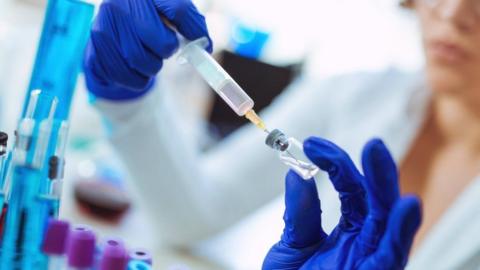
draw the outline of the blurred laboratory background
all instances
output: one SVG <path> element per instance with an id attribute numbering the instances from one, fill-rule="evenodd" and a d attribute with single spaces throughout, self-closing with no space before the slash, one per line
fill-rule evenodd
<path id="1" fill-rule="evenodd" d="M 214 46 L 214 55 L 237 82 L 250 92 L 258 107 L 265 107 L 293 81 L 300 72 L 320 79 L 343 73 L 383 70 L 393 66 L 400 69 L 417 70 L 423 63 L 416 21 L 408 10 L 401 9 L 395 0 L 306 0 L 290 1 L 268 0 L 196 0 L 196 4 L 205 15 Z M 141 194 L 137 193 L 131 180 L 106 139 L 100 116 L 90 104 L 83 77 L 80 76 L 72 108 L 71 130 L 66 158 L 67 162 L 61 216 L 75 223 L 89 224 L 102 236 L 121 236 L 131 246 L 138 246 L 151 250 L 154 255 L 155 269 L 259 269 L 264 256 L 272 244 L 278 240 L 283 227 L 283 199 L 279 198 L 254 213 L 235 226 L 190 250 L 177 250 L 166 247 L 156 241 L 156 231 L 142 205 Z M 46 4 L 46 0 L 0 0 L 0 129 L 12 135 L 19 117 L 28 84 L 40 33 Z M 175 91 L 177 105 L 185 116 L 184 131 L 203 143 L 205 150 L 217 143 L 246 122 L 234 115 L 207 87 L 193 72 L 178 65 L 173 56 L 162 71 L 163 80 L 181 87 L 185 91 Z M 200 129 L 208 129 L 213 136 L 202 139 Z M 91 1 L 98 5 L 101 0 Z"/>

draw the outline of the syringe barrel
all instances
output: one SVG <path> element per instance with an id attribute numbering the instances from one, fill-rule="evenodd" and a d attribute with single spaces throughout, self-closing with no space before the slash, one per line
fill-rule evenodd
<path id="1" fill-rule="evenodd" d="M 201 38 L 187 44 L 180 53 L 179 58 L 184 59 L 192 65 L 203 78 L 221 97 L 239 116 L 243 116 L 254 107 L 254 102 L 245 92 L 231 77 L 204 49 L 208 42 L 207 38 Z"/>

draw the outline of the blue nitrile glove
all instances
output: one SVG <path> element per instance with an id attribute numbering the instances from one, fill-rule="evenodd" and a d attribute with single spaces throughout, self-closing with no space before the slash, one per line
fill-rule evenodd
<path id="1" fill-rule="evenodd" d="M 90 38 L 87 46 L 84 65 L 87 86 L 90 92 L 99 97 L 112 100 L 128 100 L 141 96 L 150 89 L 154 82 L 154 78 L 161 68 L 164 59 L 169 57 L 177 50 L 179 43 L 175 32 L 163 22 L 167 20 L 172 23 L 182 36 L 189 40 L 193 40 L 203 37 L 209 37 L 205 19 L 190 0 L 105 0 L 100 7 L 98 14 L 93 24 Z M 211 41 L 207 51 L 212 52 Z"/>
<path id="2" fill-rule="evenodd" d="M 401 269 L 405 267 L 413 239 L 421 221 L 420 201 L 414 196 L 400 197 L 399 192 L 397 170 L 393 160 L 382 141 L 376 139 L 369 142 L 364 148 L 362 159 L 365 176 L 358 171 L 347 153 L 332 143 L 319 138 L 310 138 L 304 142 L 305 153 L 315 164 L 328 173 L 333 185 L 340 195 L 342 216 L 339 223 L 329 236 L 321 228 L 321 208 L 314 180 L 303 180 L 291 170 L 286 176 L 286 210 L 284 215 L 285 227 L 281 240 L 271 248 L 263 264 L 263 269 L 276 269 L 280 270 L 295 269 L 355 269 L 376 270 Z"/>

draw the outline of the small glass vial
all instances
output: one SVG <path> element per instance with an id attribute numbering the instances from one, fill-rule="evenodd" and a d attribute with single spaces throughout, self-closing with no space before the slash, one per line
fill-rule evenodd
<path id="1" fill-rule="evenodd" d="M 284 133 L 277 129 L 271 131 L 267 137 L 265 143 L 270 147 L 275 150 L 279 152 L 279 156 L 281 161 L 292 169 L 298 174 L 305 180 L 310 179 L 318 173 L 319 169 L 317 166 L 309 162 L 303 151 L 303 145 L 299 141 L 292 137 L 288 138 Z"/>

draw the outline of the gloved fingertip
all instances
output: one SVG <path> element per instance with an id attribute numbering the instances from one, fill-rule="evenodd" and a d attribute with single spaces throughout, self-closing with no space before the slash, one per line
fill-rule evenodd
<path id="1" fill-rule="evenodd" d="M 213 42 L 210 36 L 207 35 L 207 38 L 209 42 L 208 46 L 206 47 L 206 51 L 211 54 L 213 51 Z"/>
<path id="2" fill-rule="evenodd" d="M 140 88 L 136 89 L 132 89 L 133 92 L 138 93 L 145 93 L 151 90 L 154 86 L 156 82 L 156 77 L 150 77 L 144 86 Z"/>
<path id="3" fill-rule="evenodd" d="M 314 146 L 319 143 L 322 139 L 318 137 L 312 136 L 311 136 L 304 140 L 304 141 L 303 145 L 305 150 L 313 150 L 311 149 L 316 147 Z"/>
<path id="4" fill-rule="evenodd" d="M 389 155 L 388 149 L 382 140 L 378 138 L 374 138 L 372 139 L 366 143 L 365 147 L 364 147 L 362 156 L 364 161 L 365 161 L 365 159 L 377 160 L 385 158 L 385 156 Z"/>
<path id="5" fill-rule="evenodd" d="M 371 139 L 367 142 L 366 146 L 367 145 L 377 146 L 385 146 L 385 144 L 381 138 L 375 137 Z"/>
<path id="6" fill-rule="evenodd" d="M 291 192 L 289 191 L 294 191 L 299 189 L 312 188 L 316 188 L 313 178 L 311 179 L 305 180 L 294 171 L 293 170 L 289 170 L 286 176 L 286 190 L 287 194 Z M 294 194 L 298 194 L 298 192 L 294 192 Z"/>
<path id="7" fill-rule="evenodd" d="M 298 174 L 291 170 L 287 173 L 286 180 L 286 187 L 285 202 L 286 208 L 284 216 L 285 225 L 284 232 L 282 236 L 282 243 L 290 247 L 303 248 L 319 241 L 323 238 L 324 233 L 321 227 L 321 211 L 319 198 L 315 182 L 310 180 L 303 180 Z"/>
<path id="8" fill-rule="evenodd" d="M 293 182 L 300 181 L 301 177 L 293 170 L 289 170 L 287 173 L 286 177 L 286 181 L 289 182 Z"/>
<path id="9" fill-rule="evenodd" d="M 398 199 L 400 195 L 398 184 L 398 174 L 397 167 L 394 160 L 386 146 L 381 139 L 371 139 L 365 146 L 362 153 L 362 166 L 365 177 L 364 186 L 369 197 L 370 204 L 370 208 L 379 213 L 387 214 Z"/>
<path id="10" fill-rule="evenodd" d="M 179 50 L 180 46 L 180 42 L 177 36 L 173 30 L 167 28 L 166 26 L 162 41 L 161 54 L 162 57 L 167 58 L 173 55 Z"/>
<path id="11" fill-rule="evenodd" d="M 317 137 L 311 137 L 304 141 L 304 152 L 307 157 L 316 165 L 321 169 L 331 174 L 335 173 L 336 169 L 336 163 L 343 159 L 348 158 L 338 146 L 327 140 Z"/>
<path id="12" fill-rule="evenodd" d="M 391 213 L 391 218 L 389 222 L 389 226 L 391 226 L 391 231 L 390 231 L 392 239 L 398 244 L 400 249 L 404 251 L 407 255 L 413 242 L 414 237 L 417 231 L 420 226 L 422 219 L 421 203 L 418 197 L 412 195 L 408 195 L 401 198 L 395 205 Z"/>
<path id="13" fill-rule="evenodd" d="M 420 225 L 422 221 L 422 211 L 421 200 L 417 196 L 413 195 L 405 195 L 401 200 L 402 208 L 404 208 L 405 218 L 404 217 L 405 227 L 405 231 L 412 233 L 416 232 Z"/>
<path id="14" fill-rule="evenodd" d="M 305 153 L 310 152 L 311 154 L 332 153 L 337 153 L 342 150 L 337 146 L 337 145 L 326 139 L 325 139 L 318 137 L 308 137 L 304 142 L 304 149 Z"/>
<path id="15" fill-rule="evenodd" d="M 319 199 L 315 181 L 311 180 L 305 180 L 292 170 L 290 170 L 286 176 L 286 183 L 285 198 L 286 210 L 287 214 L 291 217 L 298 217 L 305 214 L 307 209 L 314 209 L 314 211 L 320 211 Z"/>

